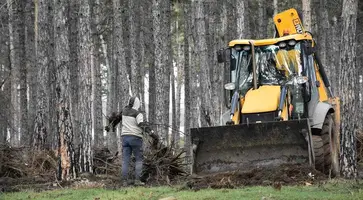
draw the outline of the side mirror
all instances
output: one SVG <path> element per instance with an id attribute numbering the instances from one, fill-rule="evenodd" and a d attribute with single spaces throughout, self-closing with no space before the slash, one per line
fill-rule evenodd
<path id="1" fill-rule="evenodd" d="M 217 57 L 218 63 L 224 63 L 225 61 L 225 50 L 223 49 L 221 49 L 217 51 Z"/>
<path id="2" fill-rule="evenodd" d="M 217 51 L 217 57 L 218 63 L 223 63 L 227 61 L 227 60 L 230 56 L 230 49 L 221 49 Z"/>

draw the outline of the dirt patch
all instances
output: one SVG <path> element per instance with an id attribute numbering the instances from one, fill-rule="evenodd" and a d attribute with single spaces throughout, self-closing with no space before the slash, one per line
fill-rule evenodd
<path id="1" fill-rule="evenodd" d="M 323 180 L 327 179 L 327 176 L 316 170 L 312 167 L 304 165 L 284 165 L 274 168 L 258 168 L 248 171 L 243 172 L 239 171 L 230 172 L 226 173 L 221 173 L 205 176 L 193 177 L 189 180 L 187 184 L 190 189 L 217 188 L 234 188 L 244 186 L 249 186 L 260 185 L 264 186 L 283 185 L 290 185 L 313 184 Z"/>

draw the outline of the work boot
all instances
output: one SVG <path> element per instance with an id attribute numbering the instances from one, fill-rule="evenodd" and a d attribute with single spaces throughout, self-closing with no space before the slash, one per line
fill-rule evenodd
<path id="1" fill-rule="evenodd" d="M 137 186 L 144 186 L 145 184 L 145 183 L 139 180 L 135 180 L 135 181 L 134 185 Z"/>

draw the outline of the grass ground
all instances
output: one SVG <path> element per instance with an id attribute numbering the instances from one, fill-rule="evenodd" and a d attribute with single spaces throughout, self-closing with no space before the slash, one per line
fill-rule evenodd
<path id="1" fill-rule="evenodd" d="M 175 197 L 169 200 L 194 199 L 206 200 L 229 199 L 290 199 L 288 200 L 297 199 L 363 199 L 363 183 L 359 183 L 354 181 L 338 181 L 334 180 L 325 184 L 306 186 L 282 186 L 281 191 L 275 189 L 269 186 L 265 187 L 260 186 L 250 187 L 246 187 L 235 189 L 205 189 L 196 191 L 190 190 L 181 190 L 180 187 L 153 187 L 149 188 L 145 187 L 137 187 L 123 188 L 112 190 L 96 188 L 78 189 L 67 189 L 37 192 L 31 191 L 11 193 L 4 193 L 0 194 L 0 199 L 18 200 L 23 199 L 37 199 L 41 200 L 45 199 L 60 200 L 80 200 L 84 199 L 99 200 L 128 199 L 132 200 L 155 199 L 161 199 L 167 197 Z"/>

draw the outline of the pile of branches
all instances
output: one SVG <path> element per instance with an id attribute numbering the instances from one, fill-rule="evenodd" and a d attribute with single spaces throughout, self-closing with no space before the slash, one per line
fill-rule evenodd
<path id="1" fill-rule="evenodd" d="M 11 147 L 7 145 L 0 145 L 0 188 L 5 189 L 4 188 L 10 187 L 14 185 L 25 184 L 31 184 L 44 183 L 49 182 L 55 179 L 55 173 L 57 166 L 57 159 L 54 151 L 38 150 L 33 150 L 28 147 Z"/>
<path id="2" fill-rule="evenodd" d="M 179 177 L 184 176 L 187 174 L 185 171 L 186 164 L 184 163 L 184 159 L 183 155 L 185 155 L 183 150 L 178 150 L 172 145 L 166 146 L 159 140 L 155 138 L 152 138 L 150 144 L 149 148 L 146 152 L 144 156 L 144 176 L 145 181 L 150 183 L 163 184 L 170 184 L 174 180 L 175 180 Z"/>
<path id="3" fill-rule="evenodd" d="M 119 176 L 119 175 L 121 168 L 121 162 L 117 152 L 114 154 L 111 153 L 109 149 L 104 147 L 105 148 L 98 148 L 94 149 L 93 166 L 93 170 L 94 174 L 102 174 L 115 176 Z"/>

